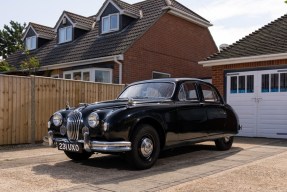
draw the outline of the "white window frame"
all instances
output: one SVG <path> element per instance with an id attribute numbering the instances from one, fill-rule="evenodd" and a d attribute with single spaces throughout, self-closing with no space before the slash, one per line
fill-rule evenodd
<path id="1" fill-rule="evenodd" d="M 102 34 L 108 33 L 116 31 L 120 30 L 119 29 L 119 13 L 114 13 L 116 14 L 111 14 L 107 16 L 103 17 L 102 18 L 101 23 L 102 21 Z M 111 17 L 113 16 L 117 16 L 117 27 L 115 28 L 111 28 Z M 109 26 L 107 31 L 104 31 L 104 19 L 107 19 L 108 17 L 108 26 Z"/>
<path id="2" fill-rule="evenodd" d="M 59 44 L 60 44 L 72 41 L 73 37 L 73 27 L 71 26 L 66 26 L 68 27 L 59 28 L 58 37 Z M 71 29 L 71 39 L 66 38 L 68 37 L 67 32 L 70 27 Z M 61 42 L 61 36 L 60 34 L 63 29 L 64 31 L 64 38 Z"/>
<path id="3" fill-rule="evenodd" d="M 162 72 L 154 71 L 152 73 L 152 79 L 154 79 L 154 75 L 155 73 L 158 74 L 165 75 L 168 76 L 164 78 L 170 78 L 171 76 L 171 74 Z"/>
<path id="4" fill-rule="evenodd" d="M 32 50 L 36 49 L 37 45 L 36 46 L 37 42 L 37 37 L 35 36 L 30 36 L 32 37 L 27 37 L 26 40 L 26 45 L 25 43 L 26 47 L 27 50 Z M 33 43 L 34 41 L 34 45 Z"/>
<path id="5" fill-rule="evenodd" d="M 83 81 L 83 73 L 88 72 L 90 72 L 90 80 L 88 81 L 92 82 L 96 82 L 94 81 L 95 79 L 95 71 L 106 71 L 110 72 L 110 75 L 109 80 L 111 80 L 107 83 L 112 83 L 113 71 L 112 69 L 104 68 L 89 68 L 85 69 L 81 69 L 77 70 L 66 71 L 63 73 L 63 77 L 65 80 L 65 75 L 69 74 L 71 75 L 71 79 L 69 80 L 74 80 L 74 73 L 77 72 L 81 72 L 81 81 Z M 106 83 L 104 82 L 98 82 L 101 83 Z"/>

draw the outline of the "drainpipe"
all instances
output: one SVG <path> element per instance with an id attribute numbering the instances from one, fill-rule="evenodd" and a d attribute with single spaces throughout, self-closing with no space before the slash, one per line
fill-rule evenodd
<path id="1" fill-rule="evenodd" d="M 114 58 L 114 62 L 118 64 L 119 66 L 119 84 L 122 84 L 122 63 L 117 59 L 119 59 L 123 60 L 123 56 L 115 56 Z"/>

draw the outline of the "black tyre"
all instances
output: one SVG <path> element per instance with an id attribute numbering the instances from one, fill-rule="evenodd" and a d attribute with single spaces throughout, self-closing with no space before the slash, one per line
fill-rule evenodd
<path id="1" fill-rule="evenodd" d="M 146 124 L 141 124 L 143 125 L 138 126 L 136 131 L 133 135 L 131 139 L 132 146 L 132 150 L 126 154 L 129 161 L 133 164 L 136 169 L 147 169 L 153 166 L 157 160 L 160 152 L 160 142 L 158 134 L 156 130 L 151 126 Z"/>
<path id="2" fill-rule="evenodd" d="M 222 138 L 215 140 L 215 144 L 218 150 L 222 151 L 229 150 L 232 146 L 234 138 L 235 137 L 226 137 Z"/>
<path id="3" fill-rule="evenodd" d="M 63 152 L 67 155 L 66 156 L 75 161 L 80 161 L 89 159 L 93 153 L 85 152 L 85 151 L 81 153 L 69 152 L 70 151 L 65 151 Z"/>

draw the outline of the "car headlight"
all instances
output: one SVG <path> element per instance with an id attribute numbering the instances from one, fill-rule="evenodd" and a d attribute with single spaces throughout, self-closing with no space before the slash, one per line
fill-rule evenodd
<path id="1" fill-rule="evenodd" d="M 57 126 L 58 126 L 62 125 L 63 119 L 62 115 L 59 113 L 55 113 L 53 116 L 52 120 L 54 125 Z"/>
<path id="2" fill-rule="evenodd" d="M 95 128 L 99 123 L 99 117 L 97 113 L 95 112 L 91 113 L 88 117 L 88 123 L 91 128 Z"/>

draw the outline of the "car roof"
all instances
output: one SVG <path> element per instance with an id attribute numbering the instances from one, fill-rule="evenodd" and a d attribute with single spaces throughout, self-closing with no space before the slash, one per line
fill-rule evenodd
<path id="1" fill-rule="evenodd" d="M 144 83 L 159 82 L 169 82 L 176 83 L 182 81 L 198 81 L 202 82 L 207 83 L 207 82 L 201 79 L 193 78 L 163 78 L 159 79 L 153 79 L 141 81 L 135 82 L 129 85 Z"/>

